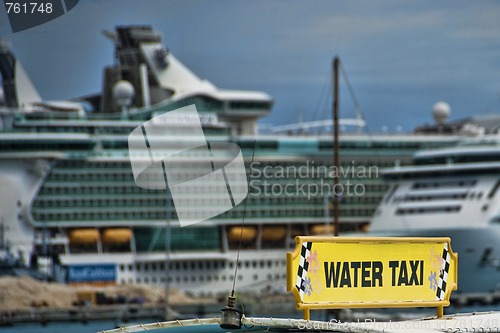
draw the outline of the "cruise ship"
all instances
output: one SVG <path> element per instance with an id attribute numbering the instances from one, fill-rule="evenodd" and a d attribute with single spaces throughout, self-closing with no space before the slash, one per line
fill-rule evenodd
<path id="1" fill-rule="evenodd" d="M 294 236 L 333 233 L 331 197 L 333 143 L 331 134 L 308 135 L 292 129 L 283 134 L 258 134 L 258 120 L 272 112 L 273 98 L 264 92 L 223 90 L 192 73 L 162 44 L 161 35 L 148 26 L 121 26 L 105 34 L 115 46 L 115 64 L 104 69 L 101 93 L 64 101 L 43 101 L 18 60 L 6 45 L 0 46 L 0 67 L 4 89 L 0 109 L 0 217 L 10 249 L 30 265 L 68 283 L 104 283 L 165 285 L 198 295 L 224 293 L 230 290 L 236 266 L 239 266 L 236 282 L 239 290 L 260 291 L 285 291 L 285 252 L 295 246 Z M 231 142 L 240 146 L 248 174 L 248 195 L 245 202 L 202 223 L 181 228 L 171 193 L 161 189 L 144 189 L 136 184 L 130 160 L 128 139 L 133 130 L 168 112 L 195 105 L 208 143 Z M 342 133 L 340 142 L 341 183 L 340 232 L 366 230 L 378 204 L 388 189 L 378 172 L 383 168 L 410 165 L 412 156 L 418 150 L 454 146 L 461 136 L 454 134 L 421 134 L 375 135 Z M 452 217 L 478 207 L 482 214 L 490 214 L 494 208 L 487 204 L 491 190 L 480 180 L 465 181 L 457 200 L 450 193 L 450 212 L 438 213 Z M 470 255 L 482 256 L 485 269 L 492 269 L 493 250 Z M 383 200 L 383 205 L 403 197 L 399 189 L 390 192 L 394 196 Z M 401 208 L 403 218 L 410 218 L 410 208 Z M 458 206 L 460 200 L 471 201 L 467 208 Z M 210 207 L 210 193 L 206 193 L 205 207 Z M 241 239 L 240 261 L 235 261 Z M 386 216 L 379 211 L 377 223 Z"/>
<path id="2" fill-rule="evenodd" d="M 388 169 L 383 171 L 383 177 L 391 186 L 376 211 L 371 226 L 371 232 L 397 236 L 446 236 L 452 239 L 453 248 L 459 255 L 459 280 L 458 293 L 498 293 L 500 286 L 500 250 L 498 246 L 500 231 L 500 137 L 495 135 L 464 140 L 454 147 L 419 152 L 415 154 L 413 165 Z"/>

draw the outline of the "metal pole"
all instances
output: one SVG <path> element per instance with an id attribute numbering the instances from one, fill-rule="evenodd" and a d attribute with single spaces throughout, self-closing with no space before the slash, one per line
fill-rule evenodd
<path id="1" fill-rule="evenodd" d="M 338 236 L 339 232 L 339 195 L 342 193 L 337 193 L 337 190 L 339 182 L 340 165 L 339 160 L 339 140 L 338 136 L 339 132 L 339 119 L 338 115 L 339 101 L 339 67 L 340 59 L 336 56 L 333 61 L 333 124 L 334 138 L 333 151 L 334 179 L 333 197 L 334 201 L 333 223 L 334 227 L 334 236 Z"/>
<path id="2" fill-rule="evenodd" d="M 171 260 L 170 256 L 171 242 L 171 225 L 168 219 L 168 213 L 167 213 L 165 241 L 166 264 L 165 267 L 167 272 L 166 276 L 165 291 L 165 321 L 170 320 L 169 313 L 169 299 L 170 287 L 170 283 L 169 279 L 171 278 Z M 169 198 L 167 195 L 167 208 L 168 206 L 168 202 Z"/>

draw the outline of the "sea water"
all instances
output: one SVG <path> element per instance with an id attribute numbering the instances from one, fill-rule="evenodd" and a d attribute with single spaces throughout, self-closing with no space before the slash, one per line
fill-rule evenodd
<path id="1" fill-rule="evenodd" d="M 0 327 L 0 333 L 93 333 L 116 328 L 117 324 L 116 321 L 108 320 L 106 321 L 90 321 L 86 324 L 79 322 L 51 322 L 44 325 L 38 323 L 20 324 L 14 324 L 13 326 L 5 327 Z M 149 323 L 159 321 L 156 319 L 141 319 L 133 322 L 121 324 L 124 326 Z"/>
<path id="2" fill-rule="evenodd" d="M 84 324 L 80 322 L 72 323 L 74 322 L 55 322 L 42 325 L 37 323 L 23 324 L 18 324 L 8 327 L 0 327 L 0 333 L 50 333 L 95 333 L 104 330 L 113 329 L 117 325 L 112 321 L 97 321 Z"/>
<path id="3" fill-rule="evenodd" d="M 117 327 L 116 321 L 110 320 L 105 321 L 90 321 L 85 324 L 81 322 L 53 322 L 43 325 L 39 323 L 21 324 L 17 324 L 7 327 L 0 327 L 0 333 L 96 333 L 105 330 L 113 329 Z M 495 305 L 481 306 L 470 306 L 457 308 L 452 306 L 445 308 L 445 315 L 460 313 L 482 312 L 489 311 L 500 311 L 500 304 Z M 425 308 L 412 314 L 414 318 L 422 317 L 435 316 L 435 311 L 431 308 Z M 157 322 L 157 319 L 145 319 L 135 320 L 129 323 L 122 323 L 122 326 L 127 326 Z M 324 311 L 312 311 L 311 315 L 313 320 L 326 320 Z M 393 314 L 402 312 L 411 313 L 411 309 L 385 309 L 386 311 L 382 310 L 386 316 L 388 312 Z M 377 312 L 377 310 L 370 310 L 370 312 Z"/>

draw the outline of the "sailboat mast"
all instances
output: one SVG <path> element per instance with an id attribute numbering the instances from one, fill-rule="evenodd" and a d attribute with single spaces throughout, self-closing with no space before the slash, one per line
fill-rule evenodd
<path id="1" fill-rule="evenodd" d="M 339 181 L 340 166 L 339 159 L 339 119 L 338 115 L 339 101 L 339 67 L 340 59 L 336 56 L 333 61 L 333 141 L 333 163 L 334 167 L 333 180 L 334 184 L 333 189 L 333 202 L 334 204 L 333 211 L 334 209 L 333 216 L 334 236 L 338 236 L 339 232 L 339 201 L 341 193 L 337 193 Z"/>

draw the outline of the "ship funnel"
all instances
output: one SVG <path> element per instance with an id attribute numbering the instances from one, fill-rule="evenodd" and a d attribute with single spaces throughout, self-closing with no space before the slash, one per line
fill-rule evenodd
<path id="1" fill-rule="evenodd" d="M 12 53 L 10 50 L 10 42 L 3 40 L 0 43 L 0 73 L 2 77 L 4 96 L 6 106 L 14 108 L 30 108 L 32 104 L 42 102 L 41 98 L 38 92 L 33 85 L 30 79 L 20 63 Z"/>

